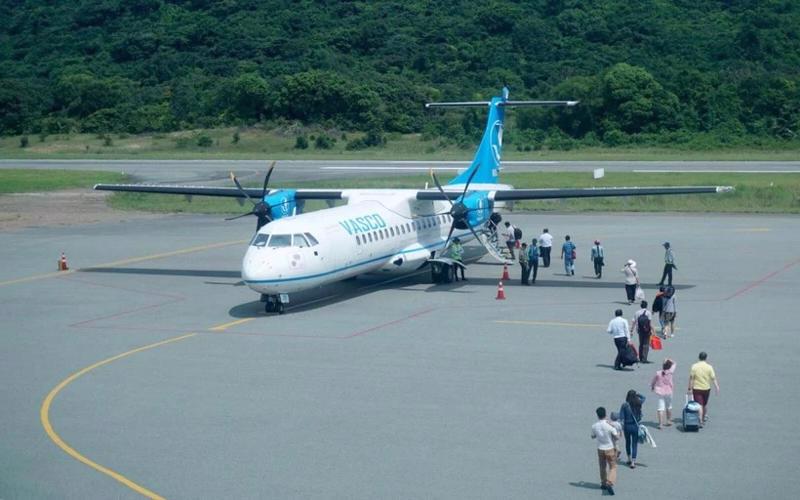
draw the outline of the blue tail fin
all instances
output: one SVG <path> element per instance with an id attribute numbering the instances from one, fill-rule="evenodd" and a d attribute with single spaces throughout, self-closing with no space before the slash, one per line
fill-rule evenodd
<path id="1" fill-rule="evenodd" d="M 489 111 L 485 130 L 483 136 L 470 167 L 451 180 L 448 184 L 465 184 L 476 168 L 477 171 L 472 179 L 472 183 L 483 183 L 490 184 L 497 183 L 501 164 L 503 132 L 505 109 L 511 106 L 527 107 L 532 106 L 575 106 L 578 101 L 508 101 L 509 91 L 505 86 L 500 97 L 493 97 L 491 101 L 473 102 L 462 102 L 428 103 L 426 107 L 488 107 Z"/>

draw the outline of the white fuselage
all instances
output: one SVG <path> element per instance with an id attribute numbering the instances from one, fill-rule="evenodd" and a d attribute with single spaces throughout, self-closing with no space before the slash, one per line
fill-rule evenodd
<path id="1" fill-rule="evenodd" d="M 452 223 L 448 211 L 451 205 L 446 201 L 418 201 L 415 197 L 417 190 L 397 190 L 387 195 L 386 191 L 371 193 L 367 190 L 355 190 L 344 194 L 348 201 L 347 205 L 275 220 L 261 228 L 252 241 L 243 259 L 242 277 L 248 286 L 256 292 L 271 295 L 294 292 L 370 272 L 405 273 L 415 271 L 430 258 L 432 251 L 442 250 Z M 465 241 L 472 238 L 470 231 L 456 229 L 452 235 Z"/>

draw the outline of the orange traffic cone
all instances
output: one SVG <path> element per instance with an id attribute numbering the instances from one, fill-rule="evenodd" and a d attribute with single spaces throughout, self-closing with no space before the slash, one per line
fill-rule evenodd
<path id="1" fill-rule="evenodd" d="M 498 285 L 496 300 L 505 300 L 506 298 L 504 291 L 503 284 L 501 280 Z"/>
<path id="2" fill-rule="evenodd" d="M 62 252 L 61 255 L 60 259 L 58 261 L 58 270 L 60 271 L 64 271 L 68 270 L 68 266 L 66 257 L 64 252 Z"/>
<path id="3" fill-rule="evenodd" d="M 506 281 L 510 279 L 507 263 L 504 263 L 503 274 L 501 280 L 505 280 Z"/>

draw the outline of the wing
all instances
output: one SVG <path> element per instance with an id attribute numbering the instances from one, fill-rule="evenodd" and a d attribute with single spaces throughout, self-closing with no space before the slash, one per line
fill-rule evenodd
<path id="1" fill-rule="evenodd" d="M 602 197 L 666 195 L 696 194 L 707 193 L 718 193 L 734 191 L 732 186 L 685 186 L 683 187 L 616 187 L 594 188 L 563 188 L 541 189 L 510 189 L 489 191 L 488 198 L 497 201 L 536 200 L 555 199 Z M 429 190 L 417 192 L 417 200 L 443 200 L 447 197 L 452 200 L 460 196 L 460 192 L 450 191 L 443 193 L 436 191 Z"/>
<path id="2" fill-rule="evenodd" d="M 135 184 L 96 184 L 93 189 L 108 191 L 150 193 L 173 194 L 196 196 L 205 196 L 220 197 L 243 198 L 243 191 L 253 199 L 260 199 L 262 195 L 262 188 L 245 188 L 241 191 L 237 188 L 231 187 L 188 186 L 168 185 Z M 312 200 L 310 199 L 329 200 L 342 199 L 342 190 L 306 189 L 297 189 L 295 195 L 296 199 Z M 275 193 L 280 190 L 270 189 L 267 194 Z"/>

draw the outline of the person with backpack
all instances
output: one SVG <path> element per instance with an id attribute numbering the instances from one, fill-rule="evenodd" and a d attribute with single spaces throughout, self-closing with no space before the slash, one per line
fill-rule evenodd
<path id="1" fill-rule="evenodd" d="M 639 284 L 638 272 L 636 262 L 631 259 L 629 259 L 621 270 L 625 275 L 625 287 L 628 303 L 629 305 L 634 304 L 636 289 Z"/>
<path id="2" fill-rule="evenodd" d="M 673 375 L 676 369 L 676 364 L 671 358 L 666 358 L 662 365 L 662 369 L 657 371 L 651 382 L 651 389 L 658 397 L 657 418 L 658 416 L 658 429 L 662 429 L 662 426 L 671 426 L 672 413 L 673 379 Z"/>
<path id="3" fill-rule="evenodd" d="M 531 240 L 531 244 L 528 249 L 528 259 L 529 271 L 531 275 L 531 279 L 530 283 L 535 284 L 538 272 L 539 256 L 539 249 L 537 246 L 537 239 L 535 238 Z"/>
<path id="4" fill-rule="evenodd" d="M 576 257 L 576 246 L 571 240 L 570 236 L 566 234 L 564 243 L 562 246 L 561 258 L 564 262 L 565 272 L 567 276 L 574 276 L 575 272 L 575 268 L 574 264 Z"/>
<path id="5" fill-rule="evenodd" d="M 651 311 L 655 315 L 657 312 L 660 326 L 660 330 L 659 335 L 663 336 L 664 323 L 663 308 L 663 303 L 665 291 L 665 287 L 660 285 L 659 289 L 654 298 Z"/>
<path id="6" fill-rule="evenodd" d="M 515 259 L 514 249 L 516 246 L 515 228 L 508 220 L 504 224 L 506 229 L 503 233 L 506 239 L 506 244 L 509 251 L 511 259 Z"/>
<path id="7" fill-rule="evenodd" d="M 631 323 L 631 329 L 637 332 L 639 340 L 639 363 L 650 363 L 647 359 L 649 351 L 650 341 L 650 337 L 652 333 L 652 313 L 647 309 L 648 303 L 644 300 L 640 302 L 641 309 L 636 312 Z"/>
<path id="8" fill-rule="evenodd" d="M 592 261 L 597 280 L 602 277 L 602 268 L 604 265 L 604 249 L 600 244 L 600 240 L 595 240 L 594 245 L 591 250 L 590 260 Z"/>
<path id="9" fill-rule="evenodd" d="M 642 407 L 645 397 L 632 389 L 627 392 L 626 398 L 620 409 L 620 419 L 622 423 L 626 449 L 627 463 L 631 469 L 635 469 L 637 456 L 639 439 L 639 429 L 642 413 Z"/>
<path id="10" fill-rule="evenodd" d="M 628 327 L 628 323 L 623 317 L 623 313 L 622 309 L 617 309 L 615 312 L 615 317 L 609 322 L 607 331 L 612 337 L 617 351 L 617 355 L 614 362 L 614 370 L 622 370 L 623 362 L 623 357 L 627 349 L 630 342 L 630 332 Z"/>
<path id="11" fill-rule="evenodd" d="M 665 338 L 670 337 L 674 337 L 674 324 L 676 316 L 676 308 L 675 289 L 670 286 L 666 287 L 662 304 L 662 309 L 664 320 L 664 325 L 662 331 L 662 336 Z"/>

